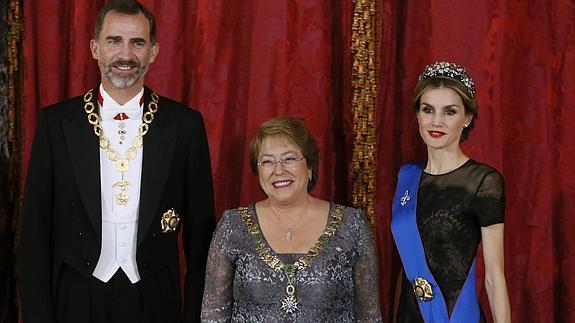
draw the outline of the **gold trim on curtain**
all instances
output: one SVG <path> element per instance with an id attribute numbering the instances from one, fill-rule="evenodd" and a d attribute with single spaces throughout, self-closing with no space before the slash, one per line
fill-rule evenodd
<path id="1" fill-rule="evenodd" d="M 9 28 L 7 40 L 8 58 L 8 87 L 7 92 L 8 114 L 8 143 L 10 152 L 9 171 L 9 185 L 10 199 L 13 203 L 14 207 L 13 226 L 16 239 L 15 246 L 19 245 L 17 241 L 20 217 L 22 188 L 21 183 L 22 141 L 22 122 L 23 118 L 22 99 L 23 80 L 22 59 L 22 36 L 23 32 L 22 9 L 22 0 L 9 0 L 7 15 L 7 23 Z"/>
<path id="2" fill-rule="evenodd" d="M 375 201 L 377 158 L 376 135 L 376 114 L 378 85 L 377 80 L 377 64 L 378 34 L 377 11 L 377 0 L 356 0 L 353 14 L 352 35 L 352 41 L 351 48 L 353 57 L 352 68 L 352 98 L 353 132 L 354 139 L 353 146 L 352 169 L 352 179 L 353 191 L 352 200 L 353 206 L 363 210 L 373 225 L 375 225 Z"/>

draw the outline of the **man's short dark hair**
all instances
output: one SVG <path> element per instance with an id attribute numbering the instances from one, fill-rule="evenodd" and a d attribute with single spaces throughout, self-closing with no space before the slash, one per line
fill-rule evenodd
<path id="1" fill-rule="evenodd" d="M 131 15 L 135 15 L 142 13 L 147 19 L 149 23 L 150 29 L 150 40 L 152 44 L 156 44 L 156 26 L 155 19 L 151 11 L 141 4 L 140 2 L 132 0 L 111 0 L 104 5 L 100 10 L 98 14 L 96 19 L 96 23 L 94 33 L 94 39 L 98 39 L 102 30 L 103 26 L 103 22 L 105 17 L 108 12 L 113 11 L 120 14 Z"/>

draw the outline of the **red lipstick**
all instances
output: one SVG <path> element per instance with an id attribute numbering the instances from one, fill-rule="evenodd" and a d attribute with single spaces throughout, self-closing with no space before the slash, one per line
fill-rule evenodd
<path id="1" fill-rule="evenodd" d="M 429 135 L 433 138 L 439 138 L 445 135 L 446 133 L 439 131 L 428 131 Z"/>

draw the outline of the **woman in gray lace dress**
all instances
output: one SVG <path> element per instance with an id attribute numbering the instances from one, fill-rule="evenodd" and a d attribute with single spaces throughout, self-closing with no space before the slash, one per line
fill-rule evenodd
<path id="1" fill-rule="evenodd" d="M 318 148 L 312 135 L 302 122 L 296 119 L 284 117 L 272 119 L 263 124 L 250 144 L 250 159 L 252 170 L 258 175 L 260 186 L 268 198 L 245 207 L 225 211 L 213 238 L 208 259 L 206 280 L 202 308 L 202 322 L 381 322 L 377 284 L 376 256 L 369 224 L 361 211 L 312 197 L 309 193 L 317 181 L 318 163 Z"/>

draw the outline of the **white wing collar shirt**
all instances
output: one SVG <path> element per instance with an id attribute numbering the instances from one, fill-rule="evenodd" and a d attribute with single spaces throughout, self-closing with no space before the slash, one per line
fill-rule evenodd
<path id="1" fill-rule="evenodd" d="M 136 248 L 142 165 L 142 148 L 138 149 L 134 159 L 129 161 L 129 169 L 123 173 L 117 170 L 116 162 L 109 159 L 104 150 L 100 148 L 100 165 L 102 216 L 102 240 L 100 257 L 94 271 L 93 276 L 104 282 L 108 282 L 118 269 L 122 269 L 133 284 L 140 280 L 136 259 Z M 142 121 L 143 88 L 137 95 L 124 105 L 119 105 L 100 85 L 99 95 L 101 126 L 110 141 L 110 146 L 116 149 L 121 159 L 125 154 L 126 150 L 132 145 L 132 140 L 137 134 L 138 129 Z M 127 202 L 119 203 L 116 196 L 121 191 L 128 197 Z M 116 184 L 120 182 L 128 183 L 123 190 Z"/>

